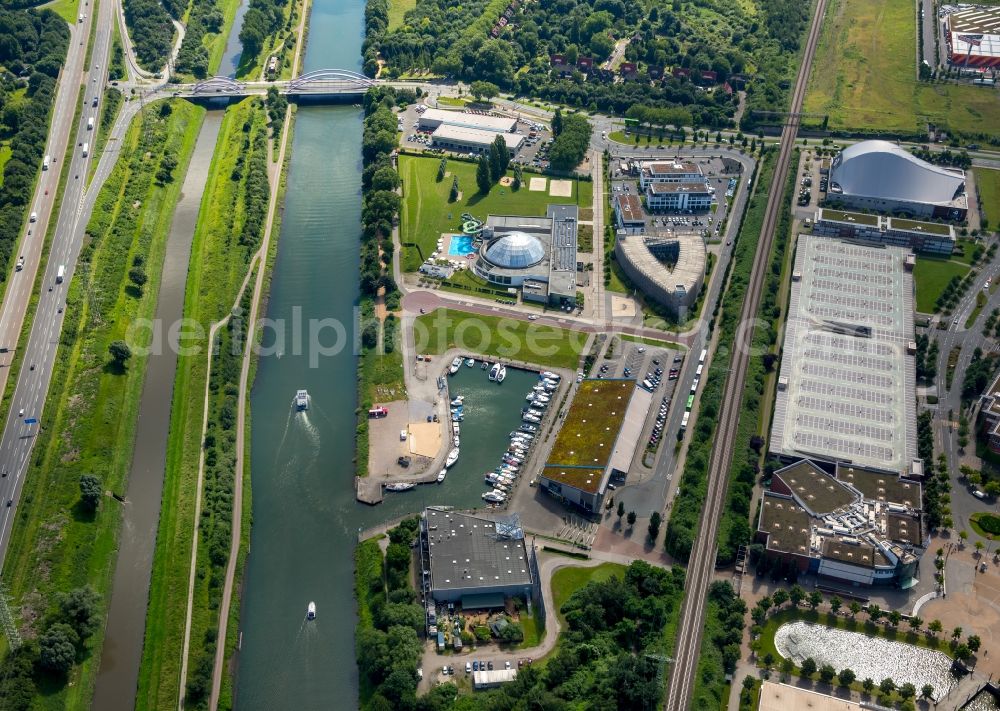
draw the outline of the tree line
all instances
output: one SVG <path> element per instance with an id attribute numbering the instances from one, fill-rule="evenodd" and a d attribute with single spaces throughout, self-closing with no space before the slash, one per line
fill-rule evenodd
<path id="1" fill-rule="evenodd" d="M 126 22 L 137 60 L 142 67 L 149 71 L 160 71 L 166 63 L 171 53 L 174 34 L 172 19 L 178 19 L 182 16 L 184 9 L 178 2 L 160 2 L 160 0 L 124 0 L 123 8 Z"/>
<path id="2" fill-rule="evenodd" d="M 245 63 L 248 59 L 258 57 L 261 52 L 268 37 L 278 31 L 284 21 L 284 10 L 289 0 L 250 0 L 249 7 L 244 17 L 243 23 L 239 37 L 242 44 L 242 50 L 241 63 Z"/>
<path id="3" fill-rule="evenodd" d="M 185 34 L 178 53 L 175 69 L 179 72 L 190 74 L 199 79 L 207 78 L 209 69 L 209 53 L 205 43 L 205 34 L 217 34 L 221 32 L 224 22 L 223 14 L 215 0 L 204 0 L 192 4 L 187 23 Z"/>
<path id="4" fill-rule="evenodd" d="M 549 153 L 550 167 L 556 171 L 570 171 L 576 168 L 583 160 L 589 147 L 592 131 L 592 127 L 586 117 L 580 114 L 570 114 L 564 117 L 558 109 L 553 121 L 554 140 Z"/>
<path id="5" fill-rule="evenodd" d="M 7 141 L 11 152 L 3 171 L 0 187 L 0 279 L 5 279 L 12 254 L 28 212 L 36 177 L 42 166 L 50 114 L 54 98 L 56 78 L 65 59 L 69 40 L 69 30 L 63 19 L 50 10 L 0 10 L 0 63 L 7 69 L 0 74 L 0 139 Z"/>

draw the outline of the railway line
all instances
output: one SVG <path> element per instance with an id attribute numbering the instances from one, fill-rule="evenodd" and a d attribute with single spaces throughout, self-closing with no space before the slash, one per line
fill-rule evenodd
<path id="1" fill-rule="evenodd" d="M 669 683 L 665 708 L 669 711 L 684 711 L 689 708 L 700 654 L 707 592 L 713 576 L 717 545 L 716 541 L 718 524 L 727 489 L 728 469 L 732 458 L 746 376 L 749 364 L 749 344 L 753 334 L 737 332 L 737 337 L 744 340 L 733 344 L 733 359 L 722 397 L 719 428 L 709 467 L 707 499 L 687 571 L 687 589 L 681 612 L 673 670 Z M 825 10 L 826 0 L 817 0 L 793 93 L 788 121 L 782 132 L 778 160 L 770 188 L 759 245 L 754 258 L 750 282 L 741 313 L 741 322 L 747 322 L 756 316 L 762 294 L 766 269 L 783 201 L 793 147 L 797 135 L 804 96 Z"/>

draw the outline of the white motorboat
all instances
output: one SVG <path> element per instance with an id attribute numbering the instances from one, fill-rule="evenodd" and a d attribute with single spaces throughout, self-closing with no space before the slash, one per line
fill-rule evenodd
<path id="1" fill-rule="evenodd" d="M 501 503 L 505 501 L 506 497 L 503 493 L 496 490 L 491 490 L 493 491 L 485 492 L 481 497 L 486 501 L 490 503 Z"/>
<path id="2" fill-rule="evenodd" d="M 439 473 L 437 477 L 437 483 L 441 483 L 445 480 L 447 472 L 447 468 L 443 468 Z"/>
<path id="3" fill-rule="evenodd" d="M 470 358 L 465 361 L 466 366 L 472 368 L 475 364 L 475 360 L 471 358 Z"/>
<path id="4" fill-rule="evenodd" d="M 491 381 L 496 381 L 502 367 L 499 362 L 493 365 L 489 372 L 488 379 Z"/>
<path id="5" fill-rule="evenodd" d="M 481 365 L 481 369 L 483 370 L 487 370 L 491 367 L 489 361 L 484 360 Z"/>
<path id="6" fill-rule="evenodd" d="M 316 619 L 316 606 L 314 602 L 310 601 L 307 607 L 307 613 L 306 617 L 308 620 L 312 620 Z"/>
<path id="7" fill-rule="evenodd" d="M 457 461 L 460 453 L 458 448 L 453 448 L 448 454 L 445 463 L 446 468 L 449 468 L 454 465 Z"/>
<path id="8" fill-rule="evenodd" d="M 543 392 L 541 393 L 547 392 L 547 390 L 545 386 L 541 383 L 534 385 L 532 389 L 535 392 Z"/>
<path id="9" fill-rule="evenodd" d="M 458 395 L 450 401 L 450 405 L 454 407 L 459 407 L 463 405 L 464 400 L 464 396 Z"/>
<path id="10" fill-rule="evenodd" d="M 460 446 L 460 437 L 458 436 L 454 436 L 453 439 L 453 443 L 455 448 L 459 448 Z"/>
<path id="11" fill-rule="evenodd" d="M 461 366 L 462 361 L 461 357 L 455 357 L 452 362 L 449 368 L 449 374 L 455 374 Z"/>
<path id="12" fill-rule="evenodd" d="M 527 423 L 536 424 L 540 423 L 540 419 L 536 416 L 529 413 L 522 414 L 522 420 Z"/>
<path id="13" fill-rule="evenodd" d="M 500 370 L 496 378 L 496 382 L 501 383 L 503 382 L 506 376 L 506 366 L 501 366 Z"/>
<path id="14" fill-rule="evenodd" d="M 534 433 L 538 431 L 538 427 L 534 425 L 530 424 L 523 424 L 518 427 L 523 432 L 530 433 Z"/>
<path id="15" fill-rule="evenodd" d="M 386 491 L 400 492 L 412 490 L 415 486 L 415 484 L 411 482 L 397 482 L 395 483 L 386 484 L 385 487 Z"/>
<path id="16" fill-rule="evenodd" d="M 559 374 L 549 371 L 542 371 L 539 376 L 544 379 L 550 379 L 556 381 L 560 380 L 562 378 Z"/>
<path id="17" fill-rule="evenodd" d="M 308 392 L 304 389 L 299 389 L 296 394 L 295 401 L 296 410 L 300 411 L 304 411 L 309 409 L 310 400 Z"/>

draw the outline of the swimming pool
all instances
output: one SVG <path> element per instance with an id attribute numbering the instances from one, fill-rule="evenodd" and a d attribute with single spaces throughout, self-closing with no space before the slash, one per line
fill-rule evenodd
<path id="1" fill-rule="evenodd" d="M 448 250 L 449 256 L 465 256 L 474 252 L 473 241 L 473 237 L 466 235 L 453 235 L 450 240 Z"/>

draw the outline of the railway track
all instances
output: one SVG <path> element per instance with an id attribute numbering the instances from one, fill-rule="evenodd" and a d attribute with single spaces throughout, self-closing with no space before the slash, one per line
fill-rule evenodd
<path id="1" fill-rule="evenodd" d="M 678 643 L 667 694 L 666 711 L 685 711 L 689 708 L 700 652 L 707 591 L 712 580 L 717 547 L 716 540 L 718 524 L 727 489 L 728 470 L 732 457 L 746 375 L 749 364 L 749 344 L 753 336 L 750 332 L 742 334 L 743 342 L 733 344 L 733 359 L 722 397 L 719 429 L 709 466 L 707 499 L 687 571 L 686 593 L 677 637 Z M 818 0 L 811 23 L 801 64 L 793 92 L 788 122 L 782 132 L 778 161 L 770 188 L 760 242 L 754 259 L 751 277 L 741 313 L 741 322 L 747 322 L 756 316 L 762 294 L 768 258 L 774 239 L 790 165 L 790 159 L 799 127 L 802 104 L 825 10 L 826 0 Z"/>

